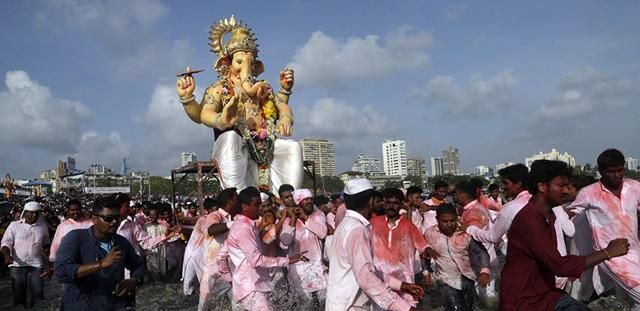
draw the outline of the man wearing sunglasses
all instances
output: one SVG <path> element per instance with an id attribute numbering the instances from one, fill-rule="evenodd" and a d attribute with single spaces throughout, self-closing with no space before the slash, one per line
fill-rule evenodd
<path id="1" fill-rule="evenodd" d="M 136 254 L 131 244 L 123 237 L 116 234 L 120 221 L 119 206 L 113 197 L 101 197 L 96 200 L 93 209 L 93 226 L 87 229 L 75 230 L 69 233 L 63 238 L 56 258 L 54 275 L 60 282 L 65 283 L 65 290 L 62 300 L 62 309 L 66 311 L 71 310 L 126 310 L 126 298 L 144 279 L 144 265 L 141 257 Z M 131 278 L 123 279 L 125 267 L 131 271 Z"/>

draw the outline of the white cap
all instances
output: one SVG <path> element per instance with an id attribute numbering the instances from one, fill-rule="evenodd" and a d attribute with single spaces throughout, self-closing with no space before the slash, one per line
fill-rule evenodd
<path id="1" fill-rule="evenodd" d="M 42 207 L 40 204 L 34 201 L 33 201 L 26 203 L 24 207 L 24 211 L 33 211 L 31 212 L 41 211 Z"/>
<path id="2" fill-rule="evenodd" d="M 268 200 L 269 199 L 269 195 L 263 192 L 260 193 L 261 202 L 264 202 Z"/>
<path id="3" fill-rule="evenodd" d="M 355 179 L 349 180 L 345 186 L 344 190 L 344 194 L 349 195 L 354 195 L 373 188 L 369 180 L 364 178 L 357 178 L 359 179 Z"/>
<path id="4" fill-rule="evenodd" d="M 299 190 L 295 190 L 292 194 L 295 204 L 297 205 L 302 201 L 305 199 L 314 197 L 313 196 L 313 195 L 309 189 L 297 189 Z"/>

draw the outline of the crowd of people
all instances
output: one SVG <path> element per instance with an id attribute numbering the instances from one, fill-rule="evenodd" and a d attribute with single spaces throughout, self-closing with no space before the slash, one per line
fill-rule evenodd
<path id="1" fill-rule="evenodd" d="M 572 175 L 572 168 L 560 161 L 536 160 L 530 168 L 520 163 L 499 170 L 501 185 L 491 183 L 486 189 L 482 178 L 473 178 L 450 185 L 440 179 L 428 192 L 419 187 L 374 189 L 366 178 L 349 180 L 341 194 L 315 196 L 310 189 L 295 189 L 287 184 L 280 186 L 276 195 L 250 187 L 243 189 L 228 188 L 201 202 L 180 199 L 174 208 L 166 200 L 146 201 L 123 194 L 75 199 L 57 197 L 21 203 L 22 209 L 13 211 L 1 241 L 2 255 L 11 272 L 14 305 L 31 306 L 43 297 L 43 278 L 51 277 L 64 284 L 62 310 L 123 310 L 135 308 L 136 288 L 145 282 L 174 282 L 181 279 L 184 295 L 199 294 L 198 310 L 416 310 L 425 296 L 439 292 L 444 310 L 473 310 L 479 306 L 497 303 L 500 310 L 588 310 L 586 304 L 600 295 L 616 294 L 640 310 L 640 248 L 637 213 L 640 208 L 640 182 L 624 178 L 625 157 L 619 150 L 607 149 L 597 159 L 600 178 Z"/>

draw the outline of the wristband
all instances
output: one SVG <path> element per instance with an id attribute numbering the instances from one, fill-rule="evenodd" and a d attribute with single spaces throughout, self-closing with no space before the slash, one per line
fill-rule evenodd
<path id="1" fill-rule="evenodd" d="M 195 96 L 192 95 L 190 98 L 186 99 L 182 100 L 184 99 L 179 99 L 179 100 L 183 105 L 188 103 L 194 100 L 195 100 Z"/>

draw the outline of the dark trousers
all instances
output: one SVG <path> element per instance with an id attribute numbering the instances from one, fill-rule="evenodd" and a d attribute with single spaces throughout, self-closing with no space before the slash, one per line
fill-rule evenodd
<path id="1" fill-rule="evenodd" d="M 442 291 L 442 295 L 444 299 L 444 311 L 472 311 L 476 295 L 475 288 L 475 282 L 465 277 L 462 277 L 461 284 L 461 290 L 456 289 L 443 282 L 437 282 Z"/>
<path id="2" fill-rule="evenodd" d="M 577 301 L 567 294 L 563 294 L 558 301 L 555 306 L 554 311 L 586 311 L 591 310 L 585 305 L 581 302 Z"/>
<path id="3" fill-rule="evenodd" d="M 14 302 L 14 306 L 21 304 L 28 308 L 33 306 L 35 300 L 44 300 L 44 285 L 42 277 L 40 275 L 42 272 L 42 268 L 28 267 L 10 267 L 10 271 L 12 284 L 12 289 Z M 27 301 L 27 292 L 29 288 L 31 292 L 30 299 Z"/>

